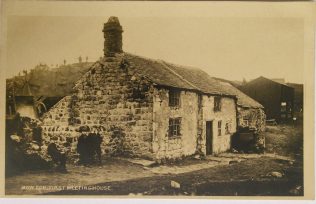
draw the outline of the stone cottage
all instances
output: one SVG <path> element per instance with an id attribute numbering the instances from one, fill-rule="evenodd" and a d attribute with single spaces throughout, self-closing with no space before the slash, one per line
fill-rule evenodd
<path id="1" fill-rule="evenodd" d="M 73 94 L 65 97 L 46 113 L 43 118 L 43 139 L 47 142 L 54 141 L 72 153 L 76 153 L 76 144 L 79 134 L 78 129 L 82 126 L 89 126 L 91 130 L 98 130 L 103 137 L 102 150 L 104 154 L 113 155 L 128 155 L 152 159 L 177 158 L 197 153 L 210 154 L 222 152 L 229 150 L 231 146 L 231 137 L 236 131 L 238 119 L 237 114 L 237 97 L 225 86 L 199 69 L 177 65 L 160 60 L 150 59 L 123 52 L 122 47 L 122 34 L 123 30 L 117 17 L 110 17 L 108 22 L 104 24 L 104 57 L 93 64 L 87 72 L 76 82 Z"/>

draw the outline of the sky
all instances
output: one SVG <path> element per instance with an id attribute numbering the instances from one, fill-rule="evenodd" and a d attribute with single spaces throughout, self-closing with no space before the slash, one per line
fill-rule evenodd
<path id="1" fill-rule="evenodd" d="M 117 15 L 123 28 L 123 51 L 154 59 L 159 59 L 178 64 L 192 66 L 202 69 L 212 76 L 232 80 L 250 80 L 262 76 L 273 78 L 283 78 L 288 82 L 303 83 L 304 49 L 304 22 L 301 18 L 283 17 L 246 17 L 191 15 L 162 15 L 153 15 L 139 16 L 130 14 L 120 15 L 119 11 Z M 41 62 L 50 65 L 62 64 L 65 58 L 68 64 L 78 62 L 78 56 L 87 57 L 93 62 L 103 55 L 103 35 L 102 31 L 103 25 L 111 15 L 116 13 L 110 12 L 103 15 L 94 16 L 88 15 L 66 15 L 32 16 L 10 15 L 7 19 L 7 38 L 6 42 L 7 64 L 6 76 L 10 77 L 25 69 L 30 69 Z"/>

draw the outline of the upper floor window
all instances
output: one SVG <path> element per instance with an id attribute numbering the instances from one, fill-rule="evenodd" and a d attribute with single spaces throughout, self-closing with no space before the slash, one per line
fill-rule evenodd
<path id="1" fill-rule="evenodd" d="M 216 96 L 215 98 L 214 96 L 214 111 L 221 111 L 221 97 Z"/>
<path id="2" fill-rule="evenodd" d="M 181 124 L 181 118 L 170 118 L 169 121 L 169 128 L 168 133 L 169 137 L 174 137 L 181 136 L 180 132 Z"/>
<path id="3" fill-rule="evenodd" d="M 171 90 L 173 89 L 169 90 L 169 106 L 172 107 L 179 107 L 180 105 L 180 91 L 178 90 Z"/>

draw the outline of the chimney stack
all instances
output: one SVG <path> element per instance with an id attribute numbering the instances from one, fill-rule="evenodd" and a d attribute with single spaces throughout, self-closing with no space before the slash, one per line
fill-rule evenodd
<path id="1" fill-rule="evenodd" d="M 115 53 L 121 53 L 123 52 L 122 47 L 122 34 L 123 30 L 118 18 L 113 16 L 111 16 L 108 20 L 108 22 L 104 24 L 103 32 L 104 34 L 104 56 L 114 56 Z"/>

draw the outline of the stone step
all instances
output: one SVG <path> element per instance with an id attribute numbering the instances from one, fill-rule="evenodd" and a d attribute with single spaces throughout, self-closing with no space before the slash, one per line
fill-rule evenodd
<path id="1" fill-rule="evenodd" d="M 155 164 L 157 162 L 153 161 L 144 159 L 134 158 L 121 158 L 119 159 L 125 160 L 134 164 L 140 165 L 145 167 L 149 167 Z"/>
<path id="2" fill-rule="evenodd" d="M 156 167 L 151 168 L 145 167 L 145 169 L 150 171 L 156 174 L 178 174 L 191 172 L 209 168 L 221 165 L 225 165 L 229 163 L 221 163 L 213 161 L 210 161 L 208 162 L 203 163 L 199 164 L 195 164 L 184 166 L 170 166 L 164 165 Z"/>

